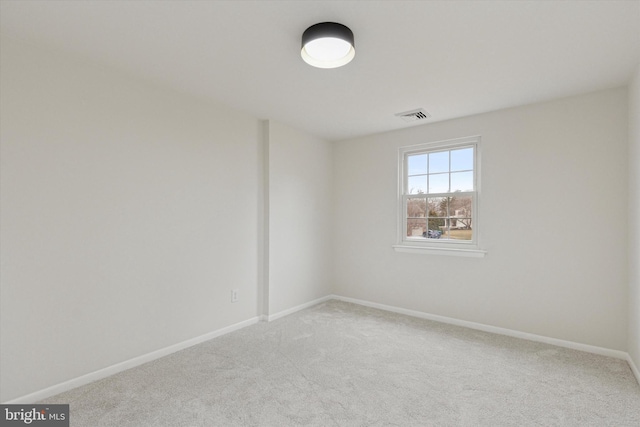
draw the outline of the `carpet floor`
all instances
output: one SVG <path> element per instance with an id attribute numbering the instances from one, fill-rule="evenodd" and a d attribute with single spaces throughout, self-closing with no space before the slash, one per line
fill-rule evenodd
<path id="1" fill-rule="evenodd" d="M 640 426 L 640 388 L 626 361 L 411 317 L 337 301 L 329 301 L 272 322 L 257 324 L 45 400 L 40 403 L 69 403 L 72 427 L 127 426 L 208 426 L 553 426 Z"/>

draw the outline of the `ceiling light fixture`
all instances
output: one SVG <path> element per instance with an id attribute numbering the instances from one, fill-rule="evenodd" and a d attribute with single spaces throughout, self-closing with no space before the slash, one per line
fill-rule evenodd
<path id="1" fill-rule="evenodd" d="M 332 22 L 322 22 L 314 25 L 306 29 L 302 36 L 302 44 L 301 55 L 304 61 L 310 65 L 320 68 L 336 68 L 347 64 L 354 58 L 355 54 L 354 36 L 352 31 L 347 27 L 341 24 Z"/>

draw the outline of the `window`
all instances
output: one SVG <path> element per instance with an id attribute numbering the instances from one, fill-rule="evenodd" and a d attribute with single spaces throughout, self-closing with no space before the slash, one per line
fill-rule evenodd
<path id="1" fill-rule="evenodd" d="M 398 251 L 440 253 L 481 257 L 485 254 L 478 247 L 479 147 L 480 137 L 469 137 L 400 148 L 399 154 L 399 187 L 398 244 L 394 246 Z"/>

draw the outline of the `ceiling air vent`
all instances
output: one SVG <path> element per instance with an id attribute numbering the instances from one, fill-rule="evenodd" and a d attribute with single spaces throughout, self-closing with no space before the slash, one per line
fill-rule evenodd
<path id="1" fill-rule="evenodd" d="M 431 117 L 431 115 L 423 109 L 419 108 L 421 109 L 417 109 L 405 112 L 395 114 L 395 116 L 399 117 L 406 122 L 413 122 L 427 119 Z"/>

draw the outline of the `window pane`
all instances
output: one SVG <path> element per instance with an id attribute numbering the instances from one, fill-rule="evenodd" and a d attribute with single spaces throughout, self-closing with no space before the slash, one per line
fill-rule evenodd
<path id="1" fill-rule="evenodd" d="M 473 148 L 464 148 L 466 149 L 452 150 L 451 153 L 451 171 L 473 170 Z"/>
<path id="2" fill-rule="evenodd" d="M 407 219 L 407 237 L 424 237 L 426 233 L 426 219 Z"/>
<path id="3" fill-rule="evenodd" d="M 462 240 L 471 241 L 472 239 L 473 230 L 469 229 L 461 229 L 453 226 L 445 232 L 441 238 L 456 240 Z"/>
<path id="4" fill-rule="evenodd" d="M 449 192 L 449 174 L 447 173 L 441 174 L 429 175 L 429 193 L 442 193 Z"/>
<path id="5" fill-rule="evenodd" d="M 433 173 L 448 172 L 449 170 L 449 151 L 443 151 L 445 152 L 429 153 L 429 173 Z"/>
<path id="6" fill-rule="evenodd" d="M 473 178 L 473 171 L 467 172 L 461 172 L 451 173 L 451 192 L 460 191 L 473 191 L 474 187 Z"/>
<path id="7" fill-rule="evenodd" d="M 449 201 L 449 208 L 450 216 L 448 225 L 450 229 L 447 238 L 458 240 L 472 240 L 473 235 L 472 208 L 472 196 L 464 196 L 462 197 L 452 197 Z"/>
<path id="8" fill-rule="evenodd" d="M 458 216 L 459 217 L 472 217 L 472 196 L 461 196 L 459 197 L 453 197 L 449 198 L 449 215 L 452 217 Z"/>
<path id="9" fill-rule="evenodd" d="M 408 175 L 412 175 L 425 174 L 427 173 L 427 154 L 408 156 Z"/>
<path id="10" fill-rule="evenodd" d="M 407 218 L 426 218 L 426 208 L 427 204 L 426 199 L 422 198 L 411 198 L 407 200 Z"/>
<path id="11" fill-rule="evenodd" d="M 428 213 L 429 217 L 439 217 L 443 218 L 448 216 L 448 198 L 442 197 L 437 198 L 428 198 L 428 209 L 429 209 Z"/>
<path id="12" fill-rule="evenodd" d="M 427 176 L 415 176 L 408 178 L 408 194 L 423 194 L 427 192 Z"/>
<path id="13" fill-rule="evenodd" d="M 445 218 L 447 214 L 447 198 L 428 198 L 428 205 L 429 209 L 428 214 L 429 215 L 428 222 L 427 238 L 438 239 L 442 237 L 446 220 Z"/>

